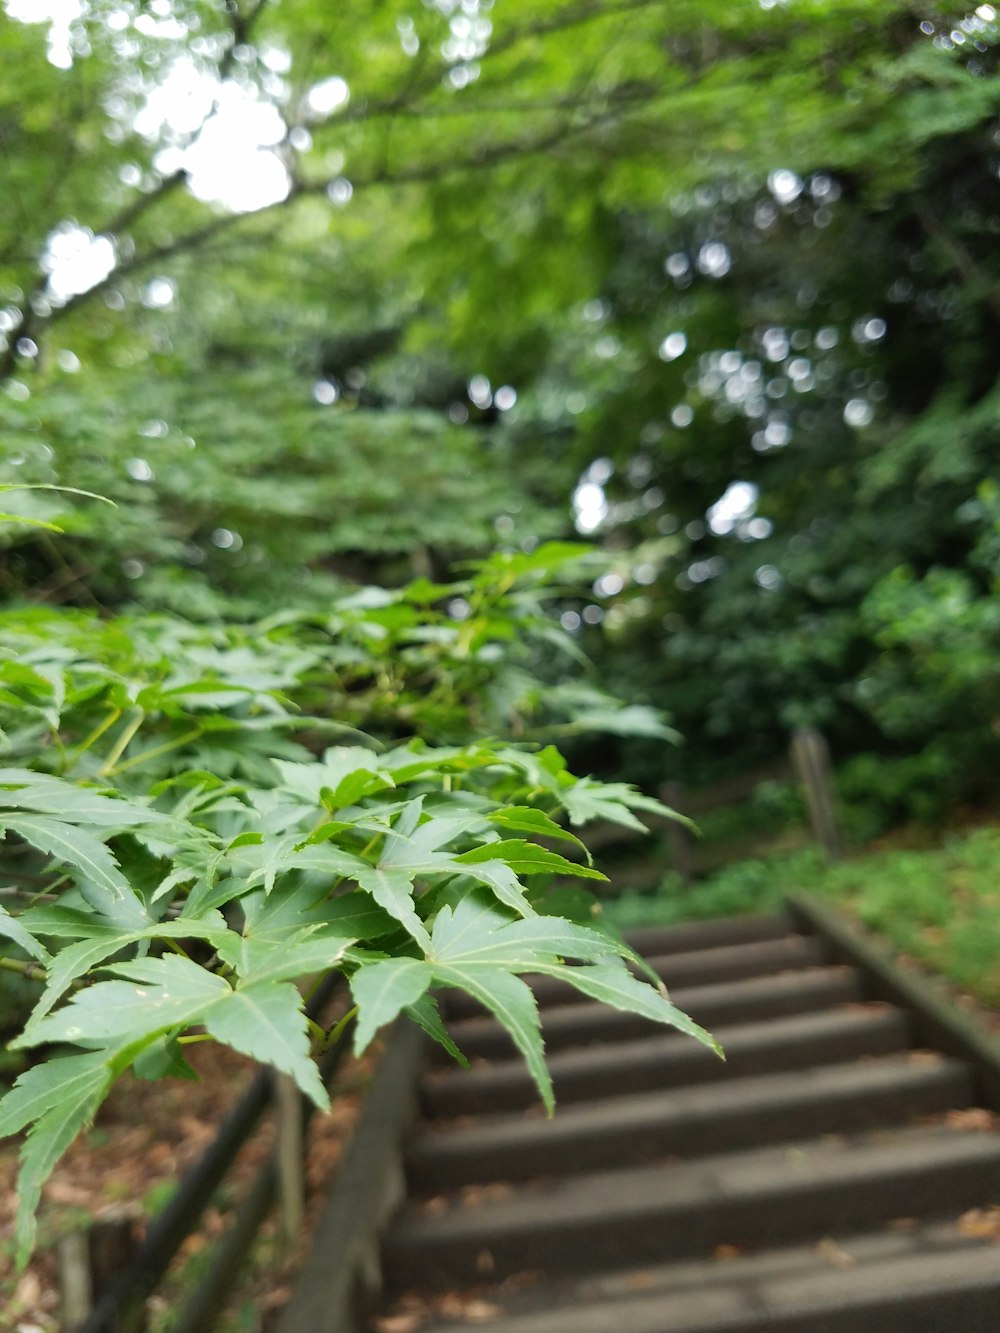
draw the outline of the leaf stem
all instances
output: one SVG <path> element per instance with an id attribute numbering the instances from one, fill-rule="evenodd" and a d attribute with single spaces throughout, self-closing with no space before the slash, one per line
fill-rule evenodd
<path id="1" fill-rule="evenodd" d="M 0 970 L 10 971 L 21 975 L 30 980 L 44 983 L 48 980 L 46 970 L 38 964 L 0 956 Z"/>
<path id="2" fill-rule="evenodd" d="M 122 715 L 121 709 L 115 706 L 109 713 L 74 750 L 72 757 L 64 773 L 70 772 L 79 760 Z"/>
<path id="3" fill-rule="evenodd" d="M 380 832 L 375 832 L 365 845 L 359 854 L 362 859 L 365 859 L 373 849 L 379 840 L 384 835 Z"/>
<path id="4" fill-rule="evenodd" d="M 348 1025 L 356 1018 L 358 1011 L 358 1006 L 354 1006 L 325 1033 L 320 1050 L 320 1054 L 332 1048 L 340 1039 Z"/>
<path id="5" fill-rule="evenodd" d="M 115 769 L 115 773 L 121 773 L 148 760 L 169 752 L 199 738 L 203 733 L 203 729 L 199 726 L 186 732 L 176 739 L 164 742 L 143 751 L 124 762 L 117 765 Z"/>
<path id="6" fill-rule="evenodd" d="M 146 717 L 145 711 L 141 708 L 137 708 L 135 713 L 123 730 L 108 756 L 98 771 L 101 777 L 108 777 L 114 772 L 119 761 L 130 743 L 141 727 Z"/>
<path id="7" fill-rule="evenodd" d="M 366 859 L 379 840 L 384 835 L 377 831 L 368 841 L 362 849 L 359 855 L 361 859 Z M 335 896 L 342 886 L 350 877 L 345 874 L 338 879 L 331 890 L 330 897 Z"/>

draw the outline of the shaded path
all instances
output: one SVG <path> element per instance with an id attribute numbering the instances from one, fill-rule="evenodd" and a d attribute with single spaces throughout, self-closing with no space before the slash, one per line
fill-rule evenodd
<path id="1" fill-rule="evenodd" d="M 977 1109 L 979 1078 L 967 1061 L 916 1047 L 912 1016 L 892 1004 L 868 999 L 858 970 L 834 962 L 826 940 L 796 932 L 787 917 L 733 919 L 636 933 L 633 941 L 667 979 L 676 1002 L 719 1036 L 728 1054 L 726 1065 L 688 1039 L 590 1003 L 549 980 L 537 986 L 559 1107 L 555 1120 L 541 1118 L 533 1087 L 501 1028 L 460 996 L 448 1011 L 452 1033 L 475 1064 L 469 1072 L 438 1064 L 422 1081 L 423 1120 L 411 1134 L 406 1152 L 408 1197 L 383 1239 L 382 1265 L 387 1301 L 373 1327 L 392 1333 L 493 1330 L 497 1333 L 869 1333 L 993 1333 L 1000 1324 L 1000 1222 L 1000 1138 L 991 1113 Z"/>

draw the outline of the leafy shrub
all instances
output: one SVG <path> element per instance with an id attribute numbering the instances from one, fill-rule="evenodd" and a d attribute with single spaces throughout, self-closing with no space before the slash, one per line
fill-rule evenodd
<path id="1" fill-rule="evenodd" d="M 796 783 L 767 780 L 757 784 L 751 796 L 746 800 L 718 807 L 698 816 L 697 823 L 705 841 L 757 839 L 778 833 L 792 824 L 802 823 L 805 819 L 804 801 L 800 787 Z"/>
<path id="2" fill-rule="evenodd" d="M 552 876 L 603 880 L 571 827 L 599 818 L 642 830 L 636 811 L 669 812 L 633 787 L 571 775 L 557 749 L 542 743 L 554 703 L 558 727 L 668 731 L 659 720 L 586 686 L 547 695 L 525 668 L 560 640 L 543 607 L 546 585 L 581 556 L 579 547 L 551 547 L 483 561 L 461 585 L 358 590 L 319 614 L 290 611 L 254 625 L 195 626 L 168 614 L 113 617 L 38 606 L 0 616 L 0 719 L 7 756 L 0 773 L 0 818 L 7 883 L 0 907 L 0 935 L 16 952 L 8 965 L 44 985 L 13 1048 L 47 1053 L 0 1102 L 0 1135 L 29 1129 L 22 1156 L 17 1233 L 22 1262 L 33 1243 L 33 1212 L 47 1173 L 119 1077 L 189 1076 L 185 1044 L 214 1038 L 285 1072 L 321 1107 L 327 1098 L 312 1056 L 334 1037 L 307 1022 L 299 984 L 337 969 L 348 977 L 356 1005 L 355 1048 L 362 1051 L 379 1028 L 403 1011 L 456 1054 L 438 1015 L 433 992 L 455 986 L 471 992 L 507 1027 L 551 1109 L 536 1003 L 519 972 L 559 973 L 586 994 L 712 1041 L 654 987 L 628 971 L 631 951 L 580 907 L 569 920 L 565 893 L 546 902 Z"/>
<path id="3" fill-rule="evenodd" d="M 628 892 L 608 902 L 604 908 L 605 917 L 617 928 L 623 930 L 646 924 L 670 924 L 687 920 L 777 910 L 788 890 L 809 885 L 822 871 L 822 857 L 814 848 L 786 856 L 737 861 L 703 879 L 687 884 L 676 874 L 667 875 L 654 895 Z"/>
<path id="4" fill-rule="evenodd" d="M 889 829 L 914 821 L 936 824 L 943 819 L 958 784 L 955 756 L 947 744 L 929 746 L 916 754 L 894 757 L 872 753 L 859 754 L 845 761 L 836 771 L 835 780 L 840 812 L 849 841 L 861 845 Z"/>
<path id="5" fill-rule="evenodd" d="M 788 856 L 737 862 L 693 885 L 686 885 L 669 875 L 655 895 L 626 894 L 605 908 L 606 917 L 619 928 L 779 908 L 787 892 L 805 889 L 831 897 L 907 955 L 931 967 L 986 1004 L 1000 1007 L 1000 829 L 988 825 L 962 837 L 948 837 L 943 847 L 921 850 L 897 849 L 861 854 L 836 864 L 827 864 L 815 848 Z"/>

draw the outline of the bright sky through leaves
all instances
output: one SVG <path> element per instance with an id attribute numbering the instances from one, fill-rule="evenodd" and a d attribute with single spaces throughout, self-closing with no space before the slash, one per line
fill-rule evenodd
<path id="1" fill-rule="evenodd" d="M 168 140 L 153 160 L 158 171 L 167 176 L 182 168 L 189 172 L 188 189 L 203 202 L 219 204 L 234 212 L 251 212 L 281 202 L 289 194 L 290 177 L 279 150 L 288 130 L 279 108 L 233 80 L 220 81 L 186 55 L 174 60 L 148 92 L 131 128 L 151 140 Z M 68 221 L 51 239 L 47 253 L 50 293 L 58 303 L 88 290 L 105 278 L 115 264 L 110 241 Z M 48 58 L 59 69 L 72 68 L 71 24 L 86 12 L 82 0 L 3 0 L 9 17 L 24 23 L 49 23 Z M 346 104 L 350 92 L 344 80 L 336 76 L 320 82 L 309 94 L 308 105 L 314 113 L 326 115 Z M 160 6 L 159 20 L 169 21 L 169 6 Z"/>
<path id="2" fill-rule="evenodd" d="M 48 56 L 50 63 L 61 69 L 70 69 L 73 59 L 70 43 L 70 25 L 84 13 L 83 0 L 5 0 L 5 7 L 10 17 L 21 22 L 46 22 L 50 24 L 48 39 Z"/>

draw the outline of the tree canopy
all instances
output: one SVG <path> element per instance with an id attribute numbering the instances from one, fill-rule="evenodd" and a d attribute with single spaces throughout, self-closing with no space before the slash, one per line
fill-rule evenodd
<path id="1" fill-rule="evenodd" d="M 26 5 L 10 2 L 1 20 L 12 73 L 3 93 L 9 207 L 0 218 L 9 455 L 1 479 L 74 483 L 120 500 L 118 514 L 77 515 L 59 560 L 84 569 L 90 594 L 210 612 L 220 594 L 242 610 L 285 598 L 285 578 L 325 596 L 329 575 L 404 579 L 412 570 L 441 576 L 456 557 L 581 530 L 621 552 L 594 600 L 576 606 L 628 647 L 611 665 L 674 710 L 695 739 L 769 745 L 795 722 L 821 722 L 851 746 L 874 717 L 885 733 L 926 739 L 941 709 L 925 707 L 923 684 L 952 698 L 960 683 L 923 661 L 914 633 L 885 613 L 897 592 L 961 644 L 989 635 L 996 501 L 990 486 L 996 322 L 996 12 L 861 1 L 687 5 L 646 0 L 536 5 L 472 3 L 354 5 L 199 3 Z M 44 543 L 20 532 L 13 581 L 80 592 Z M 975 652 L 975 726 L 993 709 L 991 675 Z M 51 496 L 20 501 L 51 514 Z"/>

